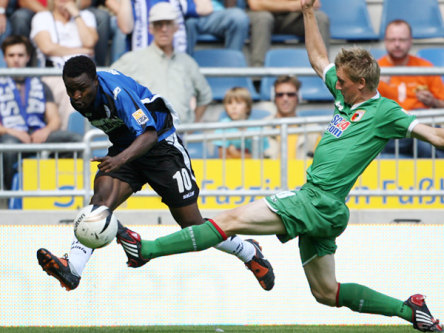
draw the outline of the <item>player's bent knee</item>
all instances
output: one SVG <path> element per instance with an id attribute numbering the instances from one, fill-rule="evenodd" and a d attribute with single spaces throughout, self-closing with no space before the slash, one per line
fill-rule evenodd
<path id="1" fill-rule="evenodd" d="M 320 289 L 322 290 L 311 289 L 312 294 L 318 303 L 325 305 L 331 306 L 335 306 L 336 304 L 336 295 L 334 291 L 326 290 Z"/>

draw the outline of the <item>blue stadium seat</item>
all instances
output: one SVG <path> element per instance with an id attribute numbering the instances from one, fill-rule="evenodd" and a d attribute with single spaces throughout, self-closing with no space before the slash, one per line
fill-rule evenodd
<path id="1" fill-rule="evenodd" d="M 240 51 L 221 48 L 216 49 L 208 49 L 198 50 L 194 52 L 193 57 L 200 67 L 247 67 L 247 66 L 244 54 Z M 208 77 L 207 80 L 212 90 L 214 100 L 219 101 L 223 100 L 223 98 L 227 90 L 235 86 L 248 88 L 253 99 L 254 100 L 259 100 L 259 96 L 255 90 L 251 78 L 247 77 Z"/>
<path id="2" fill-rule="evenodd" d="M 272 115 L 271 114 L 269 111 L 257 109 L 252 109 L 250 116 L 248 119 L 251 120 L 260 120 L 268 117 Z M 228 117 L 227 113 L 224 111 L 220 114 L 219 119 L 220 120 L 221 120 Z"/>
<path id="3" fill-rule="evenodd" d="M 356 40 L 378 40 L 379 36 L 375 32 L 372 26 L 370 18 L 365 0 L 322 0 L 321 10 L 326 13 L 330 20 L 330 30 L 331 38 L 335 39 Z"/>
<path id="4" fill-rule="evenodd" d="M 198 36 L 197 43 L 223 43 L 223 39 L 211 34 L 201 34 Z"/>
<path id="5" fill-rule="evenodd" d="M 419 50 L 418 51 L 416 55 L 429 61 L 434 65 L 440 67 L 444 67 L 444 47 L 437 47 L 433 48 L 423 48 Z"/>
<path id="6" fill-rule="evenodd" d="M 295 48 L 277 48 L 271 49 L 267 52 L 265 59 L 264 67 L 307 67 L 311 68 L 311 65 L 308 59 L 308 56 L 305 49 Z M 302 85 L 300 90 L 301 96 L 304 100 L 311 101 L 329 101 L 333 100 L 333 97 L 320 78 L 316 76 L 306 76 L 297 78 L 301 81 Z M 261 100 L 270 100 L 272 94 L 273 84 L 276 78 L 272 77 L 264 77 L 261 81 Z"/>
<path id="7" fill-rule="evenodd" d="M 376 60 L 380 59 L 382 57 L 387 53 L 385 49 L 381 48 L 371 48 L 369 51 Z"/>
<path id="8" fill-rule="evenodd" d="M 216 149 L 209 149 L 208 144 L 207 144 L 202 141 L 198 142 L 186 142 L 185 145 L 191 159 L 201 159 L 205 157 L 210 159 L 214 158 L 218 158 L 218 154 Z M 203 132 L 199 131 L 197 131 L 193 133 L 196 134 L 200 134 Z"/>
<path id="9" fill-rule="evenodd" d="M 20 197 L 13 197 L 9 199 L 8 204 L 8 208 L 12 210 L 12 209 L 16 210 L 17 209 L 22 209 L 22 198 Z M 15 173 L 13 177 L 12 186 L 11 190 L 16 191 L 20 190 L 20 175 L 17 171 L 17 173 Z"/>
<path id="10" fill-rule="evenodd" d="M 67 129 L 68 131 L 79 134 L 83 136 L 85 132 L 85 119 L 79 112 L 75 111 L 73 111 L 69 116 L 68 120 Z"/>
<path id="11" fill-rule="evenodd" d="M 303 42 L 304 40 L 304 38 L 291 34 L 272 34 L 271 38 L 271 42 L 274 43 L 286 43 Z"/>
<path id="12" fill-rule="evenodd" d="M 68 119 L 67 130 L 81 135 L 83 136 L 85 134 L 86 128 L 85 124 L 87 120 L 79 113 L 79 112 L 75 111 L 70 114 Z M 96 149 L 92 151 L 93 155 L 99 157 L 106 156 L 108 151 L 106 148 L 104 149 Z M 102 138 L 100 137 L 94 139 L 94 141 L 104 141 L 108 139 L 105 137 Z M 95 128 L 92 125 L 91 128 Z"/>
<path id="13" fill-rule="evenodd" d="M 444 67 L 444 48 L 437 47 L 435 48 L 424 48 L 419 50 L 416 55 L 431 62 L 434 66 L 440 67 Z M 441 75 L 442 79 L 444 80 L 444 75 Z"/>
<path id="14" fill-rule="evenodd" d="M 297 110 L 297 116 L 300 117 L 320 116 L 332 116 L 333 114 L 333 110 L 334 106 L 332 104 L 331 109 L 313 109 L 301 110 Z"/>
<path id="15" fill-rule="evenodd" d="M 385 0 L 383 3 L 383 7 L 379 34 L 380 34 L 381 39 L 384 38 L 385 30 L 388 23 L 396 19 L 402 19 L 408 22 L 412 28 L 412 36 L 417 39 L 424 38 L 429 38 L 444 37 L 444 28 L 440 8 L 437 0 Z"/>

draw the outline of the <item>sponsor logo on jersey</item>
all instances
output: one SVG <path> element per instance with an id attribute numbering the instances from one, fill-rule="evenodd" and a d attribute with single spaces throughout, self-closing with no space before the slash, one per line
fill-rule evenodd
<path id="1" fill-rule="evenodd" d="M 113 90 L 114 100 L 117 100 L 118 95 L 121 91 L 121 88 L 119 87 L 117 87 Z"/>
<path id="2" fill-rule="evenodd" d="M 142 125 L 148 122 L 149 119 L 148 118 L 146 114 L 140 109 L 138 109 L 138 110 L 133 113 L 132 112 L 132 117 L 136 120 L 139 125 Z"/>
<path id="3" fill-rule="evenodd" d="M 350 124 L 350 122 L 338 114 L 336 116 L 335 114 L 329 125 L 326 130 L 331 133 L 333 135 L 338 138 L 342 136 L 343 132 L 347 129 Z"/>
<path id="4" fill-rule="evenodd" d="M 192 191 L 188 193 L 184 195 L 183 194 L 183 199 L 186 199 L 192 197 L 194 195 L 194 191 Z"/>
<path id="5" fill-rule="evenodd" d="M 353 122 L 357 122 L 357 121 L 361 120 L 361 119 L 366 111 L 364 110 L 357 110 L 352 116 L 350 120 Z"/>
<path id="6" fill-rule="evenodd" d="M 106 133 L 109 133 L 115 129 L 126 124 L 120 119 L 115 117 L 116 118 L 104 118 L 93 120 L 90 121 L 92 125 L 100 129 Z"/>

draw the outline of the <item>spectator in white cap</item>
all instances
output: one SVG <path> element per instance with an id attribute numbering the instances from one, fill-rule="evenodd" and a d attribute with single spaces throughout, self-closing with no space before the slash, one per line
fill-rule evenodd
<path id="1" fill-rule="evenodd" d="M 130 35 L 129 49 L 134 50 L 148 46 L 153 41 L 154 37 L 147 28 L 151 22 L 153 14 L 156 21 L 159 17 L 176 21 L 178 27 L 175 33 L 174 46 L 176 51 L 185 52 L 187 47 L 187 39 L 184 18 L 190 16 L 208 15 L 212 10 L 211 3 L 205 3 L 204 0 L 196 0 L 196 4 L 193 0 L 172 0 L 168 1 L 162 0 L 158 2 L 150 0 L 131 0 L 133 11 L 121 16 L 119 25 L 124 26 L 123 32 Z M 152 13 L 153 7 L 156 7 L 155 11 Z"/>
<path id="2" fill-rule="evenodd" d="M 182 123 L 190 123 L 200 121 L 208 105 L 212 100 L 211 90 L 205 78 L 201 73 L 197 64 L 190 56 L 182 52 L 176 52 L 173 42 L 174 34 L 178 30 L 177 19 L 179 14 L 172 4 L 166 2 L 159 2 L 152 7 L 149 14 L 149 30 L 154 38 L 153 42 L 147 47 L 129 52 L 124 55 L 117 61 L 111 67 L 133 78 L 141 84 L 149 87 L 152 92 L 162 95 L 170 102 L 178 114 Z"/>

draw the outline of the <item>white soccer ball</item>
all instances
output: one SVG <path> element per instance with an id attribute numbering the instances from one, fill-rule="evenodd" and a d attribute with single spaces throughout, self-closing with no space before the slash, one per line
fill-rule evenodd
<path id="1" fill-rule="evenodd" d="M 100 248 L 109 244 L 116 236 L 118 228 L 118 221 L 114 214 L 106 206 L 88 205 L 80 210 L 74 221 L 74 233 L 78 240 L 84 245 L 90 248 Z"/>

